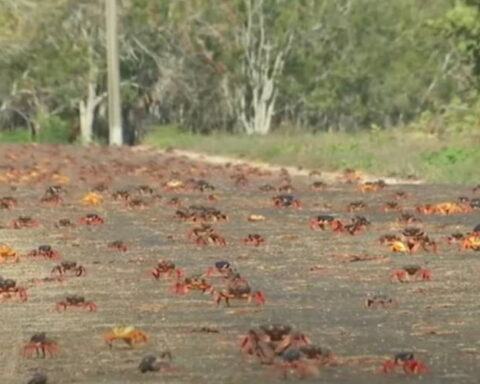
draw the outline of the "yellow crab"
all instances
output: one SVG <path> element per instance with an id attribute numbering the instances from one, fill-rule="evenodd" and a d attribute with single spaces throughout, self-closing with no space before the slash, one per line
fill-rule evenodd
<path id="1" fill-rule="evenodd" d="M 122 340 L 128 344 L 132 349 L 136 344 L 148 342 L 148 335 L 141 330 L 137 329 L 133 326 L 117 326 L 113 327 L 111 331 L 106 333 L 102 337 L 111 348 L 114 340 Z"/>
<path id="2" fill-rule="evenodd" d="M 392 252 L 406 252 L 408 251 L 408 247 L 401 241 L 394 241 L 388 244 L 389 248 Z"/>
<path id="3" fill-rule="evenodd" d="M 82 202 L 87 205 L 95 205 L 99 204 L 103 201 L 103 197 L 101 194 L 94 192 L 89 192 L 82 197 Z"/>
<path id="4" fill-rule="evenodd" d="M 12 248 L 5 244 L 0 244 L 0 264 L 8 260 L 13 260 L 11 261 L 18 262 L 19 260 L 19 256 L 17 252 L 12 249 Z"/>

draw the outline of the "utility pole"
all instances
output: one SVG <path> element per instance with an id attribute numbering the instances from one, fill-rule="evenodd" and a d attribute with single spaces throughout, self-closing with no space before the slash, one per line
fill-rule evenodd
<path id="1" fill-rule="evenodd" d="M 106 10 L 106 33 L 107 55 L 108 89 L 108 109 L 109 131 L 109 145 L 123 145 L 121 111 L 120 88 L 119 59 L 118 50 L 118 42 L 117 19 L 118 15 L 117 8 L 117 0 L 105 0 Z"/>

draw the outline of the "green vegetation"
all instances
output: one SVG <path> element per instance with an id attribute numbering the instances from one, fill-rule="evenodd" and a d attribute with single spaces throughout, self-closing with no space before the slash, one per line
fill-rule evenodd
<path id="1" fill-rule="evenodd" d="M 441 136 L 405 127 L 401 129 L 363 131 L 351 134 L 335 132 L 303 133 L 294 134 L 284 133 L 275 133 L 265 136 L 241 136 L 223 133 L 213 133 L 209 135 L 197 134 L 180 130 L 172 126 L 156 128 L 145 139 L 145 143 L 161 148 L 173 148 L 197 151 L 212 154 L 269 162 L 281 165 L 300 166 L 311 169 L 332 171 L 352 168 L 362 170 L 372 175 L 389 176 L 404 178 L 412 176 L 419 179 L 435 182 L 465 183 L 476 184 L 480 183 L 478 168 L 480 161 L 480 130 L 476 136 L 451 134 Z"/>

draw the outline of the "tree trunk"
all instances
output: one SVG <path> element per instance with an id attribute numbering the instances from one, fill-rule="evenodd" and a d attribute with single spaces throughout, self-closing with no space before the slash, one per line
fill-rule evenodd
<path id="1" fill-rule="evenodd" d="M 95 110 L 97 106 L 101 103 L 105 96 L 105 94 L 99 95 L 96 94 L 96 90 L 97 86 L 96 81 L 96 74 L 97 72 L 95 68 L 92 68 L 90 72 L 90 76 L 88 87 L 87 96 L 86 100 L 81 100 L 79 103 L 79 111 L 80 127 L 81 141 L 83 145 L 87 145 L 91 143 L 93 139 L 93 126 L 95 114 Z"/>

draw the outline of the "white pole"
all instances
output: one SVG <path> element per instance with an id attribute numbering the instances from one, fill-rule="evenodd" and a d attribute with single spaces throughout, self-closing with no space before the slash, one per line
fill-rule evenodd
<path id="1" fill-rule="evenodd" d="M 106 33 L 107 55 L 108 89 L 108 109 L 109 131 L 109 145 L 122 145 L 123 143 L 121 112 L 120 87 L 119 61 L 118 48 L 117 15 L 117 0 L 106 0 Z"/>

